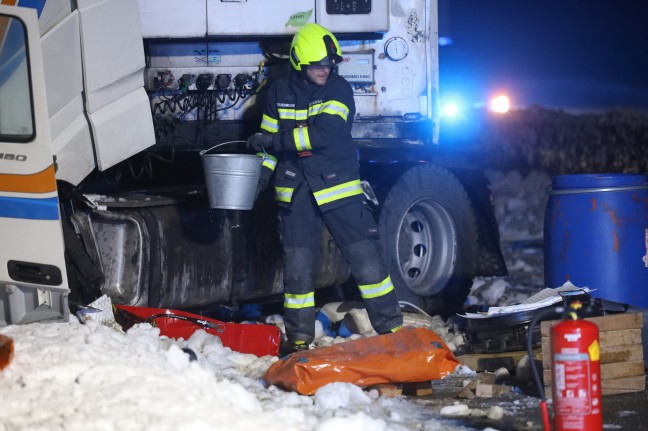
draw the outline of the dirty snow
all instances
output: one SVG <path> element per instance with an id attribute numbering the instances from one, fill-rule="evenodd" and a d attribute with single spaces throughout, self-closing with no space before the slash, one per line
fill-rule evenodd
<path id="1" fill-rule="evenodd" d="M 434 415 L 424 406 L 401 397 L 387 398 L 372 390 L 366 391 L 347 383 L 333 383 L 323 387 L 312 397 L 303 396 L 266 385 L 261 377 L 276 358 L 241 354 L 223 347 L 219 338 L 198 330 L 189 340 L 178 341 L 159 336 L 159 330 L 147 324 L 136 325 L 126 333 L 93 321 L 82 324 L 73 317 L 70 323 L 15 325 L 0 328 L 0 332 L 15 339 L 15 353 L 13 361 L 0 375 L 0 431 L 39 430 L 212 430 L 312 430 L 317 431 L 462 430 L 467 428 L 445 422 L 439 415 Z M 476 279 L 471 296 L 472 300 L 506 304 L 530 296 L 536 290 L 510 284 L 504 279 Z M 502 229 L 508 238 L 517 235 L 528 238 L 536 236 L 538 227 L 534 224 L 529 231 L 516 214 L 525 201 L 521 199 L 501 209 L 497 213 L 507 225 Z M 515 265 L 517 271 L 530 271 L 530 286 L 541 284 L 537 277 L 543 270 L 527 260 L 521 252 Z M 464 343 L 461 335 L 447 331 L 443 336 L 451 345 Z M 533 218 L 527 210 L 527 220 L 537 224 L 541 199 L 534 199 Z M 180 349 L 190 347 L 197 354 L 196 362 Z M 489 413 L 499 416 L 515 413 L 505 409 Z M 544 192 L 536 185 L 543 180 L 533 177 L 534 192 Z M 512 178 L 497 174 L 495 178 L 507 184 Z M 464 406 L 447 406 L 462 414 Z M 465 366 L 461 372 L 471 372 Z"/>
<path id="2" fill-rule="evenodd" d="M 429 422 L 440 423 L 419 407 L 400 398 L 379 397 L 377 391 L 364 391 L 352 384 L 334 383 L 322 387 L 312 398 L 265 385 L 260 377 L 277 358 L 240 354 L 222 346 L 219 338 L 199 330 L 187 341 L 178 341 L 159 336 L 159 329 L 146 324 L 137 325 L 125 333 L 93 321 L 83 324 L 77 322 L 50 324 L 39 323 L 4 327 L 0 332 L 13 338 L 15 342 L 14 360 L 0 375 L 0 430 L 86 430 L 90 427 L 97 430 L 249 430 L 253 429 L 337 431 L 344 430 L 414 430 Z M 191 347 L 197 356 L 198 362 L 192 362 L 181 347 Z"/>

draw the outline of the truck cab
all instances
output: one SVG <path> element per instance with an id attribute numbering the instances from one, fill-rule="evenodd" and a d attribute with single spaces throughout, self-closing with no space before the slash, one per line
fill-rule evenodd
<path id="1" fill-rule="evenodd" d="M 353 87 L 357 113 L 352 130 L 363 177 L 371 186 L 374 213 L 379 224 L 384 256 L 400 300 L 434 313 L 449 314 L 460 309 L 475 276 L 506 274 L 486 176 L 439 143 L 437 12 L 435 0 L 364 1 L 300 0 L 292 2 L 187 0 L 182 2 L 167 0 L 49 0 L 34 8 L 1 6 L 0 17 L 25 34 L 23 63 L 15 59 L 18 50 L 2 44 L 0 69 L 8 77 L 0 82 L 0 105 L 0 203 L 15 210 L 0 210 L 0 233 L 16 246 L 0 250 L 0 323 L 20 323 L 66 316 L 66 307 L 84 304 L 103 293 L 121 304 L 187 309 L 274 299 L 281 295 L 283 277 L 273 193 L 262 192 L 251 211 L 210 208 L 200 153 L 243 153 L 245 139 L 258 130 L 265 88 L 290 67 L 287 57 L 291 37 L 302 24 L 315 21 L 331 30 L 340 42 L 344 60 L 337 70 Z M 321 258 L 315 281 L 318 287 L 343 287 L 349 283 L 349 269 L 325 228 L 321 236 Z M 21 110 L 5 116 L 19 82 L 30 91 L 22 95 Z M 52 317 L 35 312 L 54 305 L 41 291 L 59 298 Z M 33 177 L 47 178 L 48 187 L 27 188 Z M 49 204 L 48 218 L 38 217 L 34 204 Z M 53 286 L 49 272 L 60 274 Z"/>
<path id="2" fill-rule="evenodd" d="M 0 230 L 2 263 L 0 273 L 0 324 L 66 318 L 68 311 L 67 299 L 69 291 L 65 269 L 64 248 L 49 125 L 49 118 L 46 104 L 37 102 L 45 100 L 45 83 L 39 33 L 32 30 L 38 26 L 35 10 L 21 8 L 10 8 L 2 6 L 0 10 L 0 131 Z"/>

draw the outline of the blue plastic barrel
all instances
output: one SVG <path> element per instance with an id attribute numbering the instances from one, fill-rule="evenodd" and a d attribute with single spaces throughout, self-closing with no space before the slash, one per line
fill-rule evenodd
<path id="1" fill-rule="evenodd" d="M 544 269 L 546 286 L 556 288 L 568 281 L 579 287 L 587 287 L 597 290 L 592 293 L 593 297 L 648 308 L 648 183 L 646 175 L 634 174 L 582 174 L 556 176 L 552 178 L 552 185 L 545 213 L 544 228 Z"/>

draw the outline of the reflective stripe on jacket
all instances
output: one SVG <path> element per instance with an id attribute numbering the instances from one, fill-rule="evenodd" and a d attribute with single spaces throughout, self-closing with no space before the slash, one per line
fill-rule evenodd
<path id="1" fill-rule="evenodd" d="M 273 134 L 274 154 L 278 160 L 274 173 L 275 197 L 280 205 L 288 206 L 295 190 L 304 185 L 313 193 L 320 208 L 326 210 L 343 205 L 351 199 L 362 199 L 357 154 L 351 138 L 351 127 L 355 109 L 352 89 L 348 82 L 338 75 L 331 74 L 325 85 L 321 87 L 305 83 L 299 74 L 293 72 L 288 76 L 273 83 L 268 90 L 261 126 L 262 130 Z"/>

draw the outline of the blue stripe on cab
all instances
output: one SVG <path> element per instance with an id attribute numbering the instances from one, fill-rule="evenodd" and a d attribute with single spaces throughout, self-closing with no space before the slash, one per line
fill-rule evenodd
<path id="1" fill-rule="evenodd" d="M 47 0 L 19 0 L 16 5 L 18 6 L 25 7 L 33 8 L 37 10 L 38 16 L 40 18 L 42 12 L 45 4 Z"/>
<path id="2" fill-rule="evenodd" d="M 12 197 L 0 197 L 0 217 L 9 218 L 16 218 L 36 220 L 59 220 L 58 201 L 56 197 L 41 199 L 15 198 Z"/>

